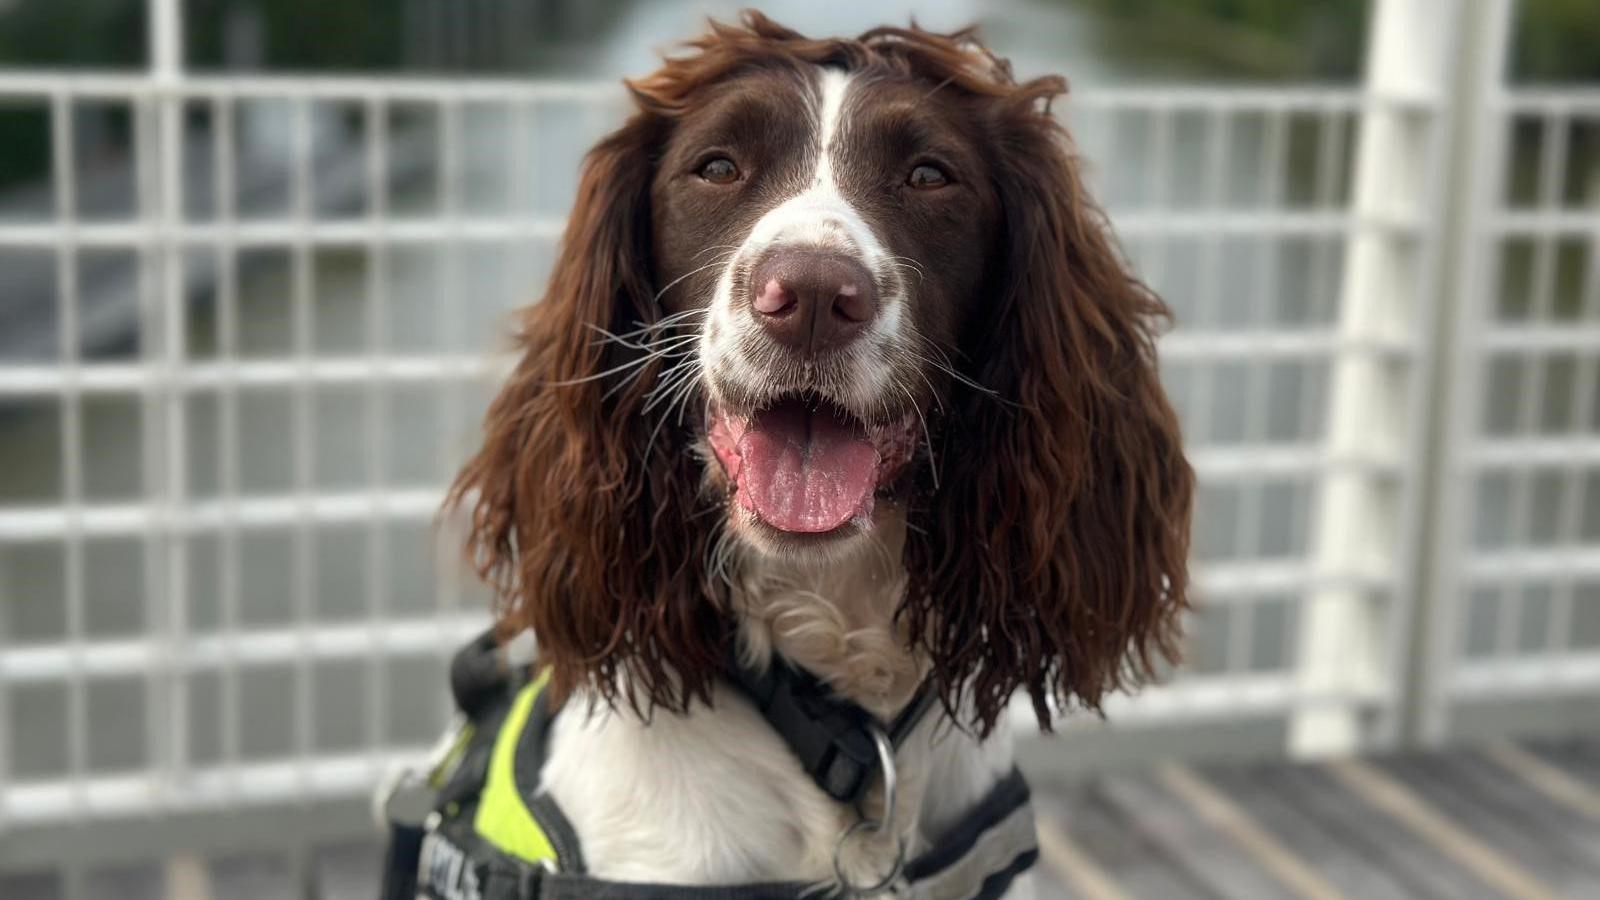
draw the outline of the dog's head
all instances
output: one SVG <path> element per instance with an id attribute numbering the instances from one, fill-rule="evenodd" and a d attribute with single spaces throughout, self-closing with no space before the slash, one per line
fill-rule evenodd
<path id="1" fill-rule="evenodd" d="M 581 685 L 679 709 L 708 686 L 727 658 L 727 560 L 769 554 L 823 566 L 894 519 L 904 523 L 908 589 L 901 610 L 949 703 L 964 691 L 986 730 L 1018 686 L 1027 688 L 1044 725 L 1051 697 L 1090 704 L 1170 648 L 1185 595 L 1191 474 L 1154 368 L 1153 332 L 1166 310 L 1124 267 L 1079 179 L 1069 142 L 1046 106 L 1065 87 L 1058 77 L 1015 83 L 1007 65 L 963 34 L 881 27 L 854 40 L 810 40 L 751 13 L 740 26 L 718 25 L 651 76 L 630 83 L 639 111 L 590 153 L 549 293 L 523 315 L 520 364 L 488 412 L 486 444 L 461 475 L 452 496 L 473 506 L 472 548 L 481 571 L 498 586 L 508 626 L 534 628 L 558 691 Z"/>

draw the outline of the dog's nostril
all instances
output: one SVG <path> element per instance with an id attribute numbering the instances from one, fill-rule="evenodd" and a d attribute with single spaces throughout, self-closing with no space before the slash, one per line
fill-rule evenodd
<path id="1" fill-rule="evenodd" d="M 751 279 L 751 307 L 755 317 L 775 341 L 806 352 L 834 347 L 855 338 L 877 313 L 877 297 L 871 277 L 862 262 L 850 255 L 809 249 L 787 248 L 775 251 L 758 264 Z"/>
<path id="2" fill-rule="evenodd" d="M 757 312 L 769 315 L 781 314 L 792 309 L 797 301 L 794 292 L 788 289 L 777 278 L 767 280 L 755 297 L 754 306 Z"/>
<path id="3" fill-rule="evenodd" d="M 874 311 L 872 299 L 861 291 L 858 286 L 852 283 L 843 285 L 833 300 L 832 313 L 852 323 L 861 323 L 870 319 Z"/>

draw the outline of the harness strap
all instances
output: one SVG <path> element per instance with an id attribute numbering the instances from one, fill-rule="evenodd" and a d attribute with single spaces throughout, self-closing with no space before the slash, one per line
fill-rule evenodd
<path id="1" fill-rule="evenodd" d="M 874 716 L 856 703 L 838 696 L 825 682 L 776 655 L 766 669 L 754 669 L 744 664 L 734 647 L 726 674 L 730 682 L 750 699 L 773 729 L 782 737 L 816 785 L 837 802 L 858 804 L 880 766 L 870 727 L 878 724 Z M 897 750 L 932 706 L 936 696 L 926 681 L 894 721 L 882 727 Z"/>
<path id="2" fill-rule="evenodd" d="M 378 900 L 414 900 L 417 896 L 418 867 L 426 831 L 421 825 L 391 822 L 388 831 L 388 838 L 383 867 L 383 876 Z"/>
<path id="3" fill-rule="evenodd" d="M 528 728 L 535 703 L 547 678 L 547 673 L 522 690 L 516 697 L 495 741 L 487 775 L 478 804 L 473 825 L 478 834 L 501 851 L 528 862 L 555 861 L 558 854 L 519 789 L 516 767 L 519 746 Z"/>
<path id="4" fill-rule="evenodd" d="M 554 719 L 545 690 L 547 672 L 517 693 L 498 733 L 478 800 L 473 826 L 478 835 L 505 854 L 527 863 L 554 865 L 563 871 L 581 873 L 586 870 L 577 835 L 555 800 L 541 788 L 540 778 L 550 727 Z"/>
<path id="5" fill-rule="evenodd" d="M 536 892 L 522 895 L 513 900 L 799 900 L 839 900 L 839 895 L 822 892 L 799 882 L 781 882 L 734 885 L 677 885 L 604 881 L 582 876 L 547 872 L 536 876 Z"/>
<path id="6" fill-rule="evenodd" d="M 1038 857 L 1036 830 L 1028 785 L 1020 771 L 1014 768 L 963 819 L 932 847 L 908 863 L 905 872 L 915 900 L 988 900 L 1002 896 L 1013 880 L 1032 866 Z"/>

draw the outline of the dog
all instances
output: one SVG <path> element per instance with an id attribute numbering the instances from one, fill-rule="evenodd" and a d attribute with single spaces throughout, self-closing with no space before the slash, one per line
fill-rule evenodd
<path id="1" fill-rule="evenodd" d="M 487 412 L 483 445 L 462 471 L 447 502 L 464 510 L 471 562 L 495 589 L 502 632 L 532 631 L 552 696 L 562 704 L 539 781 L 567 812 L 592 872 L 611 879 L 692 885 L 791 880 L 835 885 L 842 874 L 868 882 L 951 828 L 1013 764 L 1006 710 L 1022 694 L 1042 729 L 1070 708 L 1097 710 L 1106 693 L 1142 682 L 1175 651 L 1188 594 L 1186 567 L 1193 476 L 1156 370 L 1155 339 L 1169 313 L 1130 271 L 1080 176 L 1081 164 L 1049 104 L 1066 90 L 1059 76 L 1021 81 L 973 35 L 883 26 L 851 39 L 810 39 L 753 12 L 734 24 L 716 24 L 651 75 L 626 82 L 637 110 L 588 154 L 547 294 L 519 315 L 517 364 Z M 836 876 L 835 846 L 865 811 L 829 798 L 801 769 L 786 744 L 725 678 L 730 648 L 752 667 L 781 658 L 886 721 L 927 685 L 936 708 L 896 752 L 895 832 L 862 841 Z"/>

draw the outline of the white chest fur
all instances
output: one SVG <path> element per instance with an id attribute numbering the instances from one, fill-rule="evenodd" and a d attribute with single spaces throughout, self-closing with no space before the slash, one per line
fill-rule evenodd
<path id="1" fill-rule="evenodd" d="M 602 709 L 586 714 L 575 700 L 557 721 L 542 780 L 577 830 L 591 873 L 609 879 L 690 884 L 733 883 L 772 880 L 825 881 L 833 877 L 832 852 L 839 833 L 857 818 L 854 810 L 831 800 L 813 784 L 780 738 L 745 699 L 722 687 L 710 707 L 698 703 L 685 717 L 658 712 L 648 724 L 630 712 Z M 946 829 L 979 799 L 1011 766 L 1011 745 L 1004 726 L 983 744 L 932 715 L 896 754 L 902 792 L 897 815 L 912 854 Z M 886 870 L 892 846 L 885 842 L 872 859 L 860 859 L 862 869 Z"/>
<path id="2" fill-rule="evenodd" d="M 814 784 L 784 742 L 742 695 L 726 685 L 717 687 L 712 704 L 696 703 L 685 716 L 657 711 L 648 723 L 627 709 L 585 708 L 585 697 L 574 697 L 557 721 L 542 779 L 578 833 L 591 873 L 608 879 L 688 884 L 721 884 L 771 880 L 825 882 L 834 878 L 833 851 L 840 832 L 859 818 L 855 809 L 831 800 Z M 893 613 L 903 582 L 893 554 L 877 541 L 831 567 L 745 563 L 734 592 L 746 652 L 758 662 L 778 651 L 885 719 L 908 700 L 927 671 L 894 629 Z M 903 744 L 896 756 L 900 788 L 895 819 L 912 856 L 972 807 L 1012 765 L 1011 739 L 1004 723 L 982 744 L 934 711 Z M 855 860 L 863 882 L 888 869 L 895 843 L 886 838 L 866 844 Z M 882 806 L 876 790 L 865 801 L 869 811 Z"/>

